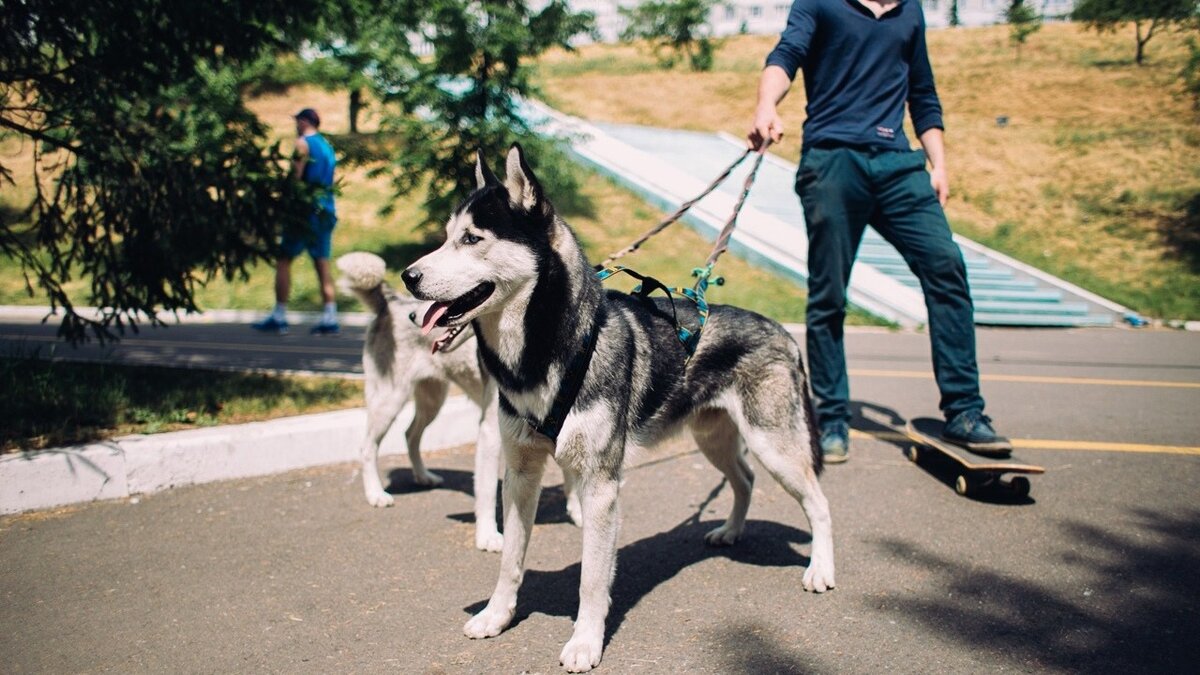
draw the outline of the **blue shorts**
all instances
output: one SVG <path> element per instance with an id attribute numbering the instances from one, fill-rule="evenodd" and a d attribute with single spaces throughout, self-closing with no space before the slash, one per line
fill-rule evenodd
<path id="1" fill-rule="evenodd" d="M 293 259 L 306 250 L 314 260 L 330 258 L 332 233 L 337 223 L 337 217 L 326 212 L 313 214 L 310 218 L 308 232 L 291 234 L 286 232 L 281 236 L 279 256 L 283 258 Z"/>

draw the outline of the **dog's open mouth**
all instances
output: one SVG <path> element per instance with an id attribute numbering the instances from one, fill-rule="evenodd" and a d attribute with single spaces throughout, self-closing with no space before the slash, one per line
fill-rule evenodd
<path id="1" fill-rule="evenodd" d="M 460 319 L 488 299 L 495 289 L 495 283 L 486 282 L 477 286 L 467 293 L 450 302 L 434 302 L 426 312 L 421 325 L 423 334 L 427 335 L 436 327 L 445 327 Z"/>

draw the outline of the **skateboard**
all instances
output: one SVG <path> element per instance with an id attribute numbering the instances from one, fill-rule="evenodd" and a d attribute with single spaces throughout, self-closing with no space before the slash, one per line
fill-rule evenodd
<path id="1" fill-rule="evenodd" d="M 1023 475 L 1004 478 L 1008 474 L 1043 474 L 1045 469 L 1039 466 L 1022 463 L 1014 458 L 989 458 L 976 455 L 961 447 L 942 440 L 940 436 L 944 424 L 942 420 L 931 418 L 916 418 L 907 422 L 903 432 L 913 443 L 905 452 L 909 460 L 917 462 L 923 452 L 934 451 L 952 460 L 959 465 L 960 471 L 955 482 L 955 491 L 963 497 L 996 484 L 1020 496 L 1027 496 L 1030 491 L 1030 481 Z"/>

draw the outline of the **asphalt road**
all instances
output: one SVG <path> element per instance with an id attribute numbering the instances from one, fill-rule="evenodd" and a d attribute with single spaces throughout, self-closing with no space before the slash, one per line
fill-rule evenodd
<path id="1" fill-rule="evenodd" d="M 706 549 L 702 534 L 719 523 L 731 504 L 729 489 L 685 439 L 634 459 L 623 488 L 621 550 L 602 672 L 674 673 L 1055 671 L 1060 672 L 1193 672 L 1200 652 L 1200 335 L 1132 330 L 1044 331 L 980 330 L 980 358 L 986 398 L 1000 429 L 1021 442 L 1021 458 L 1047 467 L 1029 499 L 957 497 L 947 466 L 910 464 L 881 420 L 937 413 L 925 335 L 858 332 L 847 336 L 854 397 L 860 408 L 850 462 L 828 469 L 822 480 L 834 517 L 838 589 L 823 595 L 804 594 L 799 584 L 809 549 L 809 529 L 800 509 L 760 468 L 746 538 L 732 549 Z M 388 460 L 396 508 L 368 508 L 348 465 L 181 489 L 140 499 L 0 519 L 0 672 L 558 672 L 557 654 L 570 634 L 579 574 L 580 533 L 565 519 L 557 472 L 549 472 L 515 625 L 495 640 L 471 641 L 460 635 L 463 622 L 487 600 L 499 560 L 472 547 L 469 448 L 432 455 L 430 465 L 447 479 L 441 490 L 414 490 L 404 457 Z M 341 370 L 357 361 L 357 332 L 334 339 L 266 339 L 241 326 L 184 326 L 131 338 L 108 353 L 110 358 L 210 365 Z M 28 326 L 0 325 L 5 345 Z"/>

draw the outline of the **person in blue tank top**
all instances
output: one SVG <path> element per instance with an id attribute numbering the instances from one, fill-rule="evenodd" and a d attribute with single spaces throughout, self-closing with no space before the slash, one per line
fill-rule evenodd
<path id="1" fill-rule="evenodd" d="M 279 256 L 276 268 L 276 305 L 271 314 L 265 319 L 252 325 L 259 331 L 286 334 L 288 327 L 286 309 L 290 292 L 292 260 L 306 250 L 313 259 L 317 274 L 324 308 L 319 322 L 310 330 L 314 334 L 328 335 L 339 333 L 334 290 L 330 271 L 331 239 L 337 220 L 333 189 L 336 159 L 332 146 L 319 132 L 320 120 L 316 110 L 306 108 L 295 115 L 297 138 L 293 170 L 295 178 L 320 187 L 309 222 L 309 231 L 304 233 L 286 233 L 281 237 Z"/>
<path id="2" fill-rule="evenodd" d="M 954 242 L 943 208 L 950 191 L 943 140 L 943 116 L 926 47 L 924 17 L 919 0 L 795 0 L 778 44 L 768 56 L 760 78 L 756 112 L 747 138 L 751 147 L 762 148 L 765 140 L 780 141 L 784 125 L 776 109 L 798 72 L 802 72 L 807 99 L 801 155 L 795 186 L 804 210 L 808 240 L 807 353 L 825 462 L 846 461 L 849 447 L 849 387 L 843 345 L 846 292 L 854 259 L 868 222 L 899 251 L 921 284 L 926 303 L 934 373 L 941 395 L 940 407 L 947 422 L 942 437 L 981 455 L 1006 456 L 1012 444 L 993 430 L 979 388 L 972 303 L 962 253 Z M 912 150 L 903 128 L 906 106 L 922 150 Z"/>

